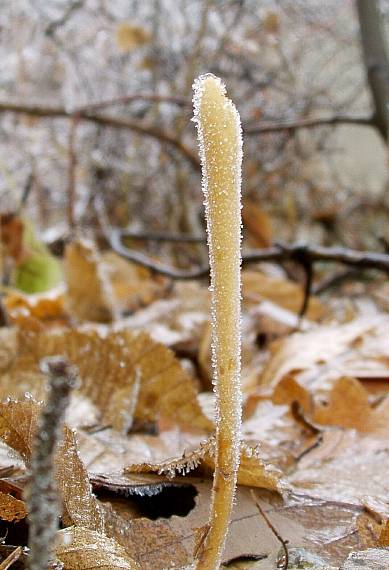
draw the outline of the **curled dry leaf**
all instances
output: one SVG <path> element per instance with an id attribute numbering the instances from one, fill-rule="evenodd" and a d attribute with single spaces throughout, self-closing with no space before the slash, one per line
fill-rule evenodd
<path id="1" fill-rule="evenodd" d="M 106 473 L 119 472 L 129 464 L 146 462 L 157 463 L 164 460 L 168 457 L 179 457 L 187 449 L 194 449 L 204 438 L 204 432 L 186 432 L 176 425 L 166 429 L 158 425 L 159 431 L 158 435 L 135 433 L 128 436 L 111 429 L 105 429 L 92 435 L 80 432 L 78 438 L 81 457 L 89 472 L 98 473 Z"/>
<path id="2" fill-rule="evenodd" d="M 323 394 L 330 390 L 334 381 L 342 376 L 351 376 L 358 379 L 371 378 L 389 378 L 389 361 L 387 349 L 389 338 L 389 316 L 381 315 L 372 317 L 364 317 L 342 325 L 337 324 L 323 325 L 311 331 L 295 334 L 277 344 L 272 355 L 261 376 L 261 384 L 269 387 L 274 388 L 281 382 L 291 377 L 313 394 Z"/>
<path id="3" fill-rule="evenodd" d="M 286 478 L 292 493 L 300 497 L 306 496 L 327 501 L 335 501 L 347 503 L 356 507 L 367 507 L 371 511 L 385 517 L 389 516 L 389 486 L 386 475 L 389 468 L 389 453 L 387 446 L 386 439 L 377 439 L 371 436 L 362 437 L 354 430 L 347 431 L 334 429 L 323 433 L 323 443 L 305 455 L 300 461 L 294 472 Z"/>
<path id="4" fill-rule="evenodd" d="M 328 401 L 316 404 L 313 416 L 313 421 L 318 424 L 331 425 L 347 428 L 353 428 L 361 432 L 374 434 L 375 437 L 382 437 L 386 438 L 389 430 L 389 397 L 384 398 L 376 407 L 372 407 L 369 402 L 369 395 L 367 391 L 359 381 L 353 378 L 343 377 L 336 381 L 328 396 Z"/>
<path id="5" fill-rule="evenodd" d="M 199 447 L 188 453 L 184 453 L 183 457 L 168 460 L 155 464 L 150 463 L 134 464 L 129 466 L 125 469 L 125 473 L 153 473 L 164 474 L 170 478 L 180 475 L 185 475 L 201 466 L 207 472 L 213 471 L 214 467 L 215 439 L 212 437 L 206 441 L 201 443 Z M 259 450 L 242 442 L 241 445 L 241 458 L 238 475 L 238 483 L 242 485 L 249 485 L 257 487 L 262 487 L 271 490 L 278 490 L 280 484 L 281 472 L 271 465 L 265 464 L 261 458 Z"/>
<path id="6" fill-rule="evenodd" d="M 199 342 L 202 335 L 204 324 L 209 321 L 210 307 L 210 295 L 209 291 L 196 282 L 179 282 L 174 284 L 171 299 L 162 299 L 153 303 L 149 306 L 122 320 L 115 324 L 115 330 L 126 328 L 148 332 L 153 339 L 179 351 L 193 354 L 197 354 Z"/>
<path id="7" fill-rule="evenodd" d="M 162 476 L 159 477 L 153 474 L 145 474 L 141 473 L 135 474 L 125 474 L 120 472 L 118 473 L 105 473 L 103 474 L 93 473 L 89 476 L 94 490 L 104 491 L 125 497 L 134 496 L 141 496 L 150 497 L 158 495 L 165 489 L 176 488 L 185 489 L 189 485 L 183 481 L 176 481 L 168 480 Z"/>
<path id="8" fill-rule="evenodd" d="M 114 301 L 120 313 L 126 313 L 135 311 L 142 307 L 146 306 L 165 294 L 170 285 L 170 281 L 166 278 L 162 276 L 153 276 L 149 270 L 136 264 L 122 258 L 113 252 L 109 251 L 101 254 L 101 259 L 106 268 L 111 285 Z"/>
<path id="9" fill-rule="evenodd" d="M 0 519 L 4 521 L 13 522 L 18 522 L 23 519 L 27 517 L 27 512 L 26 507 L 24 501 L 19 500 L 8 494 L 0 492 Z"/>
<path id="10" fill-rule="evenodd" d="M 80 321 L 111 322 L 116 315 L 113 293 L 106 266 L 104 265 L 94 244 L 85 240 L 77 240 L 67 245 L 65 252 L 64 266 L 67 289 L 65 301 L 70 315 Z"/>
<path id="11" fill-rule="evenodd" d="M 269 214 L 260 208 L 258 206 L 253 200 L 246 199 L 243 203 L 242 216 L 243 223 L 245 230 L 248 234 L 249 242 L 253 247 L 264 248 L 270 247 L 272 240 L 272 226 Z"/>
<path id="12" fill-rule="evenodd" d="M 302 287 L 294 282 L 284 279 L 271 277 L 263 273 L 248 270 L 242 272 L 242 286 L 243 300 L 246 304 L 250 302 L 259 303 L 257 301 L 268 300 L 294 313 L 299 313 L 302 305 L 304 295 Z M 309 320 L 319 320 L 325 316 L 327 311 L 324 306 L 316 297 L 312 296 L 309 301 L 308 308 L 306 315 Z"/>
<path id="13" fill-rule="evenodd" d="M 351 552 L 345 561 L 344 561 L 339 570 L 387 570 L 389 566 L 389 549 L 383 548 L 373 548 L 358 552 Z"/>
<path id="14" fill-rule="evenodd" d="M 56 458 L 57 468 L 57 480 L 63 503 L 63 522 L 68 525 L 76 524 L 102 532 L 104 525 L 104 520 L 98 502 L 91 489 L 87 472 L 79 456 L 77 445 L 74 432 L 65 426 L 63 439 L 58 450 Z M 11 401 L 0 405 L 0 437 L 9 446 L 20 454 L 27 465 L 31 462 L 32 445 L 40 408 L 39 404 L 32 400 L 27 400 L 18 402 Z"/>
<path id="15" fill-rule="evenodd" d="M 92 570 L 96 569 L 113 570 L 119 569 L 128 570 L 138 570 L 139 566 L 130 558 L 124 549 L 116 541 L 90 529 L 79 527 L 71 527 L 57 532 L 57 539 L 56 554 L 58 558 L 64 565 L 64 570 Z"/>
<path id="16" fill-rule="evenodd" d="M 10 400 L 4 403 L 0 403 L 0 438 L 10 447 L 16 451 L 27 465 L 30 463 L 31 458 L 33 441 L 36 428 L 39 411 L 39 406 L 33 399 L 27 399 L 19 402 Z"/>
<path id="17" fill-rule="evenodd" d="M 316 444 L 319 436 L 318 431 L 292 413 L 289 406 L 283 405 L 275 405 L 271 400 L 259 398 L 250 416 L 242 425 L 242 436 L 247 443 L 260 442 L 260 452 L 262 460 L 268 462 L 284 471 L 291 469 L 301 455 L 310 447 Z M 255 396 L 247 403 L 250 408 L 254 405 Z"/>
<path id="18" fill-rule="evenodd" d="M 142 570 L 165 570 L 169 568 L 183 568 L 191 561 L 184 543 L 184 535 L 174 528 L 170 520 L 158 520 L 154 521 L 144 518 L 129 519 L 116 513 L 109 505 L 105 505 L 106 529 L 107 534 L 114 537 L 120 543 L 131 558 L 136 561 Z"/>
<path id="19" fill-rule="evenodd" d="M 100 533 L 104 533 L 104 516 L 101 508 L 92 490 L 87 471 L 79 455 L 75 433 L 65 426 L 64 431 L 64 437 L 57 454 L 57 477 L 58 485 L 62 499 L 63 507 L 62 519 L 65 526 L 69 526 L 74 525 L 83 527 Z"/>
<path id="20" fill-rule="evenodd" d="M 30 295 L 14 292 L 6 296 L 3 301 L 8 317 L 11 322 L 17 323 L 20 317 L 32 317 L 37 319 L 46 323 L 60 323 L 67 322 L 68 316 L 64 307 L 64 301 L 63 286 L 47 293 Z"/>
<path id="21" fill-rule="evenodd" d="M 78 367 L 81 382 L 80 393 L 91 401 L 101 413 L 100 421 L 122 431 L 126 431 L 130 426 L 134 418 L 144 422 L 154 422 L 160 415 L 172 418 L 176 423 L 187 424 L 210 432 L 213 424 L 204 415 L 197 400 L 197 394 L 193 379 L 182 367 L 171 351 L 161 344 L 154 342 L 146 333 L 110 332 L 104 338 L 95 331 L 68 330 L 55 333 L 47 333 L 32 322 L 28 320 L 21 324 L 17 346 L 17 355 L 1 378 L 2 394 L 19 397 L 27 391 L 31 392 L 37 399 L 44 399 L 45 377 L 39 372 L 39 362 L 44 357 L 59 354 L 66 356 L 70 362 Z"/>
<path id="22" fill-rule="evenodd" d="M 149 32 L 144 28 L 138 24 L 125 22 L 120 23 L 116 30 L 116 43 L 120 50 L 126 52 L 130 52 L 140 47 L 149 42 L 151 37 Z"/>

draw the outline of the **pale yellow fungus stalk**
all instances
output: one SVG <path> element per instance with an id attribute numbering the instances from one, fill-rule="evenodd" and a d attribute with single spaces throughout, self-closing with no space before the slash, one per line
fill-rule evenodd
<path id="1" fill-rule="evenodd" d="M 214 371 L 213 381 L 216 398 L 216 445 L 215 468 L 209 529 L 197 561 L 197 570 L 211 570 L 219 568 L 228 530 L 234 498 L 240 454 L 241 406 L 240 370 L 241 288 L 240 277 L 241 255 L 241 179 L 242 141 L 240 119 L 237 109 L 225 95 L 225 87 L 219 78 L 206 74 L 194 82 L 194 120 L 197 125 L 202 167 L 202 182 L 205 199 L 211 278 L 212 304 L 212 351 Z"/>

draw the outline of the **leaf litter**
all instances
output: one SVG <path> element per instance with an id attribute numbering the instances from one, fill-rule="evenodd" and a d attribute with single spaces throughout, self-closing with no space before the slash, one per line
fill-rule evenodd
<path id="1" fill-rule="evenodd" d="M 167 280 L 158 281 L 143 271 L 135 278 L 134 268 L 101 254 L 90 245 L 77 242 L 68 247 L 67 287 L 37 297 L 13 292 L 4 298 L 12 326 L 0 330 L 0 437 L 4 444 L 0 460 L 0 524 L 25 546 L 23 525 L 29 514 L 22 498 L 32 454 L 32 443 L 42 400 L 46 400 L 45 379 L 38 366 L 43 357 L 61 353 L 79 368 L 80 384 L 72 399 L 56 461 L 62 508 L 56 555 L 66 568 L 187 568 L 192 563 L 197 530 L 207 523 L 213 466 L 213 399 L 210 395 L 209 322 L 209 291 L 198 282 L 167 287 Z M 289 544 L 291 569 L 310 562 L 313 568 L 343 569 L 388 567 L 389 490 L 385 476 L 389 467 L 388 431 L 389 319 L 383 313 L 354 315 L 349 321 L 335 320 L 329 309 L 313 298 L 308 316 L 296 332 L 302 290 L 278 276 L 253 271 L 244 273 L 243 373 L 244 411 L 238 493 L 224 560 L 228 568 L 274 568 L 280 558 L 280 545 L 256 509 L 249 492 L 253 487 L 272 524 Z M 90 294 L 76 287 L 80 272 L 91 268 Z M 186 514 L 178 514 L 175 503 L 187 496 L 193 504 Z M 126 282 L 134 284 L 126 297 Z M 18 563 L 24 565 L 28 555 L 22 555 Z M 132 316 L 117 317 L 130 309 Z M 165 515 L 169 500 L 172 514 Z"/>

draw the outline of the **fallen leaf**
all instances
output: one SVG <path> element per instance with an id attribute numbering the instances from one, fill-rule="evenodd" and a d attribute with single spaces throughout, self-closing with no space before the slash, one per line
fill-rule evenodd
<path id="1" fill-rule="evenodd" d="M 12 395 L 18 397 L 30 391 L 36 399 L 44 399 L 46 378 L 39 370 L 39 364 L 42 358 L 58 354 L 64 355 L 78 368 L 81 381 L 80 394 L 88 398 L 101 413 L 100 422 L 125 432 L 130 426 L 134 418 L 144 422 L 155 422 L 160 415 L 172 418 L 176 422 L 189 425 L 208 431 L 212 429 L 212 424 L 204 415 L 197 400 L 197 394 L 194 381 L 182 367 L 171 351 L 161 344 L 155 342 L 146 334 L 126 331 L 114 333 L 110 332 L 104 338 L 94 331 L 69 330 L 47 333 L 34 323 L 27 321 L 25 326 L 20 329 L 17 353 L 12 364 L 1 377 L 1 387 L 4 395 Z"/>
<path id="2" fill-rule="evenodd" d="M 63 287 L 53 290 L 48 293 L 44 293 L 32 295 L 28 295 L 15 292 L 11 293 L 4 297 L 3 302 L 7 312 L 8 317 L 12 323 L 17 323 L 20 317 L 32 317 L 45 322 L 54 323 L 63 323 L 67 321 L 68 316 L 64 308 L 64 302 Z"/>
<path id="3" fill-rule="evenodd" d="M 349 505 L 309 501 L 293 505 L 285 504 L 279 495 L 262 489 L 256 489 L 256 495 L 263 509 L 283 539 L 289 541 L 288 548 L 303 547 L 317 556 L 323 556 L 337 568 L 350 550 L 357 550 L 361 548 L 358 532 L 355 526 L 355 519 L 363 509 L 353 510 Z M 250 495 L 250 489 L 239 486 L 232 516 L 223 559 L 224 563 L 237 558 L 252 555 L 262 558 L 263 570 L 273 570 L 280 555 L 280 544 L 260 514 Z M 173 516 L 169 520 L 172 528 L 184 537 L 183 543 L 190 552 L 194 551 L 197 535 L 196 529 L 202 528 L 208 522 L 212 483 L 199 479 L 185 477 L 178 480 L 188 481 L 197 487 L 196 506 L 186 517 Z"/>
<path id="4" fill-rule="evenodd" d="M 105 570 L 114 570 L 118 569 L 129 570 L 137 570 L 139 567 L 128 555 L 125 551 L 116 541 L 105 536 L 95 531 L 80 527 L 72 527 L 59 531 L 57 534 L 56 554 L 58 558 L 64 565 L 64 570 L 91 570 L 102 568 Z"/>
<path id="5" fill-rule="evenodd" d="M 389 547 L 389 520 L 386 520 L 382 528 L 381 528 L 378 540 L 378 545 L 384 547 Z"/>
<path id="6" fill-rule="evenodd" d="M 197 448 L 190 452 L 185 452 L 182 457 L 166 460 L 156 464 L 148 463 L 133 464 L 125 468 L 125 473 L 152 473 L 165 474 L 167 477 L 172 478 L 178 475 L 185 475 L 201 466 L 209 472 L 214 470 L 215 439 L 211 437 Z M 242 442 L 241 445 L 241 460 L 238 475 L 238 483 L 242 485 L 248 485 L 261 487 L 276 491 L 279 487 L 281 473 L 275 467 L 265 464 L 261 459 L 259 450 Z"/>
<path id="7" fill-rule="evenodd" d="M 150 35 L 148 31 L 144 28 L 139 25 L 123 22 L 117 27 L 116 32 L 116 41 L 117 45 L 121 51 L 128 52 L 132 51 L 142 46 L 150 41 Z"/>
<path id="8" fill-rule="evenodd" d="M 171 429 L 161 430 L 155 435 L 139 433 L 125 435 L 111 429 L 105 429 L 92 435 L 80 432 L 78 436 L 81 457 L 89 472 L 100 473 L 120 472 L 124 468 L 130 464 L 144 461 L 156 463 L 164 460 L 168 457 L 179 456 L 187 449 L 191 449 L 199 444 L 204 437 L 204 433 L 198 431 L 190 432 L 182 431 L 179 426 L 175 426 Z"/>
<path id="9" fill-rule="evenodd" d="M 318 430 L 313 429 L 302 421 L 298 421 L 288 405 L 275 405 L 271 400 L 259 396 L 254 406 L 255 395 L 248 404 L 252 409 L 249 418 L 244 421 L 242 427 L 242 436 L 247 443 L 253 445 L 260 444 L 260 455 L 263 461 L 270 463 L 284 472 L 289 471 L 301 455 L 306 452 L 308 448 L 317 443 L 318 437 Z"/>
<path id="10" fill-rule="evenodd" d="M 23 519 L 27 517 L 27 512 L 26 507 L 24 501 L 16 499 L 11 495 L 0 492 L 0 517 L 3 521 L 14 522 L 18 522 Z"/>
<path id="11" fill-rule="evenodd" d="M 142 518 L 127 520 L 123 517 L 113 512 L 112 520 L 110 521 L 108 515 L 106 518 L 107 532 L 112 536 L 116 537 L 117 541 L 121 544 L 132 559 L 136 561 L 142 570 L 165 570 L 168 568 L 183 568 L 188 565 L 191 560 L 187 550 L 184 544 L 184 537 L 172 527 L 170 521 L 162 520 L 152 521 L 146 518 Z"/>
<path id="12" fill-rule="evenodd" d="M 62 519 L 64 525 L 69 526 L 74 525 L 104 534 L 104 528 L 105 528 L 104 515 L 100 506 L 92 490 L 88 474 L 80 457 L 74 432 L 65 426 L 64 429 L 64 437 L 56 456 L 57 472 L 56 477 L 63 504 Z"/>
<path id="13" fill-rule="evenodd" d="M 270 215 L 260 208 L 255 201 L 246 199 L 248 200 L 244 200 L 242 212 L 242 219 L 245 230 L 248 233 L 249 241 L 253 247 L 266 248 L 270 246 L 272 241 L 272 231 Z"/>
<path id="14" fill-rule="evenodd" d="M 38 293 L 50 290 L 59 285 L 63 279 L 60 263 L 50 252 L 47 247 L 37 236 L 34 227 L 29 221 L 14 214 L 6 214 L 1 217 L 0 232 L 0 238 L 4 247 L 5 255 L 12 260 L 12 269 L 10 277 L 10 282 L 12 286 L 26 293 Z"/>
<path id="15" fill-rule="evenodd" d="M 288 280 L 271 277 L 258 271 L 247 270 L 242 272 L 242 287 L 243 301 L 254 303 L 264 300 L 268 300 L 290 311 L 298 314 L 301 308 L 304 294 L 302 287 L 294 282 Z M 316 297 L 311 296 L 306 314 L 307 318 L 313 320 L 319 320 L 324 317 L 327 311 L 320 301 Z"/>
<path id="16" fill-rule="evenodd" d="M 346 561 L 341 566 L 339 570 L 387 570 L 389 566 L 389 549 L 379 548 L 375 549 L 370 549 L 359 552 L 353 552 L 349 554 Z"/>
<path id="17" fill-rule="evenodd" d="M 153 276 L 149 270 L 122 258 L 113 252 L 109 251 L 101 254 L 101 261 L 106 268 L 107 275 L 111 286 L 115 306 L 119 313 L 124 313 L 133 312 L 137 310 L 141 307 L 147 306 L 167 293 L 170 283 L 167 278 L 160 276 Z"/>
<path id="18" fill-rule="evenodd" d="M 281 24 L 280 19 L 280 14 L 276 12 L 268 10 L 264 15 L 262 20 L 262 24 L 265 32 L 269 34 L 276 35 L 279 33 Z"/>
<path id="19" fill-rule="evenodd" d="M 299 498 L 304 496 L 329 501 L 336 501 L 359 507 L 366 507 L 381 516 L 389 516 L 389 486 L 386 475 L 389 468 L 389 452 L 385 439 L 377 439 L 371 436 L 362 436 L 352 429 L 347 431 L 334 429 L 323 433 L 323 443 L 308 453 L 300 460 L 296 469 L 286 478 L 292 493 L 296 493 Z"/>
<path id="20" fill-rule="evenodd" d="M 210 295 L 209 291 L 196 282 L 185 283 L 175 283 L 170 298 L 157 301 L 146 308 L 138 310 L 135 314 L 114 324 L 115 330 L 129 329 L 139 331 L 148 332 L 155 341 L 160 342 L 172 348 L 176 351 L 193 354 L 197 354 L 198 347 L 205 323 L 209 322 L 210 306 Z"/>
<path id="21" fill-rule="evenodd" d="M 0 403 L 0 437 L 8 446 L 16 451 L 28 466 L 31 459 L 33 440 L 36 428 L 39 411 L 39 407 L 35 401 L 31 399 L 27 399 L 23 401 L 8 401 L 4 403 Z"/>
<path id="22" fill-rule="evenodd" d="M 379 405 L 373 408 L 369 402 L 369 394 L 357 379 L 346 377 L 342 377 L 335 382 L 328 396 L 328 400 L 316 403 L 314 413 L 312 419 L 316 424 L 331 425 L 347 428 L 354 428 L 361 432 L 369 433 L 373 433 L 375 437 L 386 437 L 389 429 L 389 399 L 385 398 Z"/>
<path id="23" fill-rule="evenodd" d="M 178 481 L 168 480 L 164 477 L 158 477 L 154 475 L 144 474 L 128 474 L 120 472 L 116 473 L 106 473 L 102 474 L 96 473 L 91 473 L 89 478 L 93 488 L 96 491 L 113 493 L 118 495 L 127 497 L 131 496 L 150 497 L 158 495 L 165 489 L 176 488 L 185 489 L 189 485 L 183 481 Z"/>
<path id="24" fill-rule="evenodd" d="M 83 240 L 77 240 L 67 245 L 65 250 L 64 267 L 67 289 L 65 299 L 65 305 L 71 316 L 80 321 L 110 322 L 117 316 L 114 302 L 112 286 L 109 280 L 107 269 L 93 243 Z"/>
<path id="25" fill-rule="evenodd" d="M 311 393 L 317 395 L 327 393 L 332 387 L 333 382 L 342 376 L 349 376 L 359 379 L 371 377 L 389 377 L 389 361 L 387 350 L 389 339 L 389 317 L 385 315 L 369 317 L 364 317 L 345 324 L 335 324 L 323 325 L 307 332 L 296 333 L 276 344 L 272 355 L 261 376 L 260 384 L 273 388 L 286 378 L 293 378 Z"/>

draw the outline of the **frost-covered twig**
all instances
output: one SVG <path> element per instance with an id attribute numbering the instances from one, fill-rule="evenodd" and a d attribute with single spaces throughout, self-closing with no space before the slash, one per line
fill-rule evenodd
<path id="1" fill-rule="evenodd" d="M 225 87 L 219 79 L 211 75 L 204 75 L 194 83 L 194 119 L 197 124 L 203 177 L 203 187 L 205 199 L 211 278 L 212 302 L 212 352 L 214 372 L 214 388 L 216 395 L 216 435 L 215 468 L 209 526 L 203 545 L 197 556 L 197 570 L 215 570 L 219 568 L 229 526 L 235 493 L 240 456 L 241 414 L 240 363 L 241 293 L 240 269 L 241 261 L 241 178 L 242 142 L 240 118 L 237 110 L 225 94 Z"/>
<path id="2" fill-rule="evenodd" d="M 55 535 L 58 528 L 59 510 L 59 504 L 58 493 L 55 482 L 55 469 L 54 458 L 61 436 L 64 415 L 69 401 L 70 392 L 75 385 L 77 377 L 76 370 L 62 357 L 53 357 L 45 359 L 42 363 L 42 370 L 49 375 L 49 392 L 46 404 L 39 419 L 35 439 L 31 468 L 31 477 L 27 492 L 27 502 L 29 514 L 29 546 L 30 550 L 29 563 L 29 570 L 47 570 L 48 564 L 52 556 Z"/>
<path id="3" fill-rule="evenodd" d="M 263 262 L 277 262 L 292 261 L 300 263 L 333 262 L 361 269 L 374 269 L 389 273 L 389 254 L 378 252 L 360 251 L 342 247 L 325 247 L 301 243 L 292 243 L 288 244 L 280 244 L 267 248 L 252 251 L 242 256 L 242 266 Z M 113 228 L 110 236 L 108 236 L 112 249 L 121 256 L 149 269 L 155 272 L 177 280 L 187 280 L 205 277 L 209 274 L 209 265 L 202 266 L 192 270 L 183 270 L 158 262 L 139 252 L 128 249 L 122 244 L 121 239 L 127 236 L 127 232 Z M 165 241 L 200 241 L 197 237 L 192 240 L 187 236 L 181 240 L 177 235 L 175 239 L 171 236 Z M 147 239 L 147 235 L 142 235 L 142 239 Z M 151 236 L 151 241 L 155 238 Z"/>

